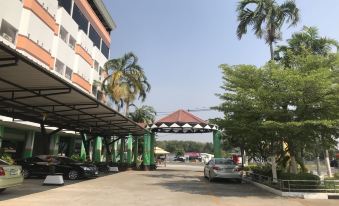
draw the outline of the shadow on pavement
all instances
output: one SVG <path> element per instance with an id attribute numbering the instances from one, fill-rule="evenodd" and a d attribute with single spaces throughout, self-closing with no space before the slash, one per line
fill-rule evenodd
<path id="1" fill-rule="evenodd" d="M 142 174 L 145 176 L 152 178 L 159 179 L 151 185 L 155 185 L 163 187 L 174 192 L 183 192 L 193 194 L 206 195 L 222 197 L 253 197 L 268 198 L 270 199 L 278 197 L 274 195 L 247 183 L 238 183 L 233 180 L 221 179 L 214 180 L 213 182 L 209 182 L 208 179 L 204 178 L 202 172 L 182 170 L 163 170 L 161 171 L 154 171 L 150 174 Z"/>
<path id="2" fill-rule="evenodd" d="M 4 191 L 5 192 L 0 193 L 0 201 L 23 197 L 24 196 L 42 192 L 50 190 L 59 188 L 65 186 L 79 183 L 85 181 L 90 181 L 94 178 L 83 179 L 79 180 L 70 180 L 64 179 L 64 185 L 59 186 L 43 185 L 44 179 L 45 178 L 41 178 L 34 177 L 27 179 L 25 179 L 22 185 L 14 187 L 8 188 Z M 103 176 L 106 176 L 111 174 L 100 174 L 99 178 Z"/>

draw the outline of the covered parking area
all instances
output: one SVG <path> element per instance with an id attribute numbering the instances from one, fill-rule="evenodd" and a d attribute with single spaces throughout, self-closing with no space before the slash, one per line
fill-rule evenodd
<path id="1" fill-rule="evenodd" d="M 116 161 L 116 157 L 120 155 L 120 162 L 130 165 L 137 162 L 138 154 L 138 138 L 144 137 L 143 159 L 148 159 L 153 155 L 151 148 L 150 133 L 142 127 L 96 99 L 92 96 L 66 80 L 58 76 L 48 69 L 15 50 L 15 49 L 0 42 L 0 114 L 15 119 L 32 122 L 40 125 L 40 130 L 41 138 L 46 140 L 48 144 L 42 151 L 48 154 L 55 146 L 56 136 L 59 132 L 67 130 L 72 131 L 81 137 L 87 160 L 101 158 L 97 154 L 90 158 L 90 144 L 98 145 L 97 142 L 102 140 L 106 151 L 106 162 Z M 116 142 L 120 139 L 120 154 L 117 153 Z M 0 126 L 0 141 L 4 134 L 3 127 Z M 94 146 L 94 150 L 99 149 Z"/>

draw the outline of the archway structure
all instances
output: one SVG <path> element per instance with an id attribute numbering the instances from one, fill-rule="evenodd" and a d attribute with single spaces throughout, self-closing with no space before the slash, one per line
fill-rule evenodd
<path id="1" fill-rule="evenodd" d="M 214 155 L 216 158 L 221 157 L 221 133 L 216 125 L 212 125 L 198 117 L 184 110 L 178 110 L 170 114 L 157 121 L 153 124 L 147 126 L 146 129 L 149 129 L 153 133 L 176 133 L 180 134 L 185 133 L 189 134 L 190 133 L 208 133 L 213 132 L 213 143 Z"/>

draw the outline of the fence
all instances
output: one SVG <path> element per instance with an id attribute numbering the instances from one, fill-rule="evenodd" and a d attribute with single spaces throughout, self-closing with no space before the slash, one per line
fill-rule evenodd
<path id="1" fill-rule="evenodd" d="M 278 179 L 277 182 L 273 182 L 273 181 L 272 177 L 266 176 L 261 175 L 250 172 L 246 173 L 247 178 L 250 178 L 251 180 L 268 186 L 282 191 L 285 192 L 314 192 L 335 193 L 339 193 L 339 180 L 282 180 Z"/>

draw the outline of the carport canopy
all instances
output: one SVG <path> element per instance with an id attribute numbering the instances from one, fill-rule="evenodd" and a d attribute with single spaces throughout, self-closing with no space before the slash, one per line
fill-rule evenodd
<path id="1" fill-rule="evenodd" d="M 48 69 L 38 63 L 31 60 L 11 47 L 0 41 L 0 115 L 8 116 L 13 118 L 42 124 L 63 129 L 94 135 L 107 137 L 110 136 L 126 136 L 130 134 L 134 136 L 142 136 L 147 132 L 144 128 L 96 99 L 81 89 L 53 73 Z"/>

